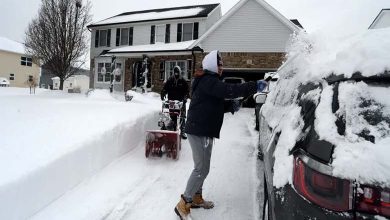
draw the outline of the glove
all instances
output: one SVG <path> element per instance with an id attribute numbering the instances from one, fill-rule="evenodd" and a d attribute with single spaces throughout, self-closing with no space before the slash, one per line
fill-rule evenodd
<path id="1" fill-rule="evenodd" d="M 239 111 L 241 105 L 239 100 L 232 100 L 232 112 L 231 113 L 233 114 L 238 111 Z"/>
<path id="2" fill-rule="evenodd" d="M 261 92 L 265 90 L 264 89 L 268 86 L 268 83 L 266 81 L 262 80 L 258 80 L 257 83 L 257 92 Z"/>

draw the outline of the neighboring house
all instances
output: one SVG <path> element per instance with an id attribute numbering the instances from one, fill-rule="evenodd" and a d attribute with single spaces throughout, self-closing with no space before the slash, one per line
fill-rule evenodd
<path id="1" fill-rule="evenodd" d="M 70 93 L 76 93 L 85 92 L 90 88 L 89 83 L 90 83 L 89 72 L 88 70 L 80 69 L 75 73 L 75 74 L 65 80 L 63 85 L 63 89 L 64 91 L 68 91 Z M 55 76 L 51 78 L 52 82 L 51 81 L 52 89 L 57 90 L 59 89 L 60 85 L 60 78 Z"/>
<path id="2" fill-rule="evenodd" d="M 147 83 L 147 88 L 157 91 L 161 90 L 164 82 L 170 75 L 175 65 L 179 65 L 182 69 L 184 78 L 189 81 L 194 70 L 192 65 L 195 61 L 196 55 L 203 52 L 196 47 L 189 47 L 200 37 L 214 24 L 221 18 L 221 9 L 220 4 L 209 4 L 205 5 L 199 5 L 129 12 L 125 13 L 91 24 L 88 27 L 92 33 L 91 42 L 91 78 L 91 87 L 96 88 L 109 88 L 110 84 L 110 79 L 112 56 L 116 56 L 116 68 L 120 69 L 115 77 L 114 86 L 114 91 L 127 91 L 135 86 L 139 86 L 146 81 L 142 75 L 145 71 L 144 67 L 148 66 Z M 147 57 L 147 65 L 142 65 L 145 57 Z"/>
<path id="3" fill-rule="evenodd" d="M 6 78 L 9 82 L 11 87 L 30 87 L 29 80 L 34 80 L 37 85 L 39 83 L 40 67 L 33 62 L 32 57 L 25 54 L 25 49 L 24 44 L 2 37 L 0 37 L 0 77 Z"/>
<path id="4" fill-rule="evenodd" d="M 201 62 L 206 53 L 216 49 L 221 51 L 224 62 L 224 76 L 242 77 L 246 80 L 253 80 L 262 79 L 266 72 L 275 71 L 283 62 L 285 55 L 286 45 L 292 33 L 303 30 L 287 19 L 263 0 L 241 0 L 221 18 L 220 4 L 181 7 L 124 13 L 87 26 L 92 31 L 91 54 L 91 88 L 109 88 L 110 70 L 113 55 L 114 55 L 123 75 L 115 86 L 115 91 L 126 91 L 138 85 L 139 77 L 144 71 L 142 63 L 143 58 L 147 57 L 148 75 L 148 87 L 159 93 L 164 82 L 170 75 L 175 65 L 179 65 L 184 72 L 183 77 L 189 81 L 195 70 L 201 68 Z"/>
<path id="5" fill-rule="evenodd" d="M 58 86 L 54 86 L 53 82 L 53 78 L 57 77 L 48 70 L 46 69 L 44 65 L 42 67 L 40 81 L 39 87 L 41 88 L 52 89 L 57 89 L 59 88 L 59 84 L 58 82 Z M 74 75 L 83 75 L 88 77 L 89 80 L 90 71 L 89 70 L 81 69 L 77 69 Z M 65 89 L 65 84 L 64 86 L 64 91 Z M 89 86 L 89 81 L 88 84 Z"/>
<path id="6" fill-rule="evenodd" d="M 382 9 L 375 19 L 374 19 L 373 23 L 369 26 L 369 29 L 373 29 L 382 28 L 390 27 L 390 9 Z"/>

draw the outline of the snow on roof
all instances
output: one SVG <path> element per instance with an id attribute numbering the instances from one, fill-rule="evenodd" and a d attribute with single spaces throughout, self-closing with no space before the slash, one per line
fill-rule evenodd
<path id="1" fill-rule="evenodd" d="M 25 49 L 24 44 L 8 39 L 0 36 L 0 50 L 16 53 L 21 54 L 25 54 Z"/>
<path id="2" fill-rule="evenodd" d="M 134 14 L 124 15 L 120 15 L 109 18 L 92 24 L 92 26 L 116 23 L 122 23 L 133 22 L 146 21 L 155 20 L 168 19 L 180 17 L 189 17 L 198 15 L 198 14 L 204 10 L 204 8 L 200 7 L 195 7 L 197 8 L 180 9 L 158 12 L 147 12 Z"/>
<path id="3" fill-rule="evenodd" d="M 108 53 L 132 53 L 143 52 L 164 51 L 179 51 L 188 50 L 192 49 L 191 45 L 196 41 L 194 40 L 190 41 L 188 41 L 172 43 L 160 43 L 144 45 L 128 46 L 110 50 Z"/>
<path id="4" fill-rule="evenodd" d="M 2 77 L 0 77 L 0 85 L 9 85 L 10 83 L 6 78 Z"/>

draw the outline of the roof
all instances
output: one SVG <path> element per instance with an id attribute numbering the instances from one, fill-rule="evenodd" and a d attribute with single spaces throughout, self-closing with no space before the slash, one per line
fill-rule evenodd
<path id="1" fill-rule="evenodd" d="M 6 78 L 2 77 L 0 77 L 0 85 L 9 85 L 10 83 Z"/>
<path id="2" fill-rule="evenodd" d="M 117 15 L 91 24 L 87 26 L 88 28 L 116 24 L 133 23 L 154 21 L 163 20 L 168 20 L 190 18 L 195 18 L 206 17 L 216 8 L 220 6 L 219 2 L 218 4 L 212 4 L 198 5 L 177 7 L 156 9 L 139 11 L 128 12 Z"/>
<path id="3" fill-rule="evenodd" d="M 190 41 L 188 41 L 172 43 L 160 43 L 144 45 L 129 46 L 113 49 L 108 51 L 107 54 L 133 53 L 137 53 L 158 52 L 173 52 L 186 51 L 190 51 L 194 48 L 191 45 L 196 41 L 194 40 Z"/>
<path id="4" fill-rule="evenodd" d="M 7 38 L 3 37 L 0 36 L 0 50 L 9 52 L 21 54 L 25 54 L 25 48 L 24 44 L 11 40 Z"/>
<path id="5" fill-rule="evenodd" d="M 372 23 L 369 27 L 368 29 L 371 29 L 377 22 L 383 13 L 388 12 L 390 12 L 390 8 L 388 9 L 382 9 L 376 17 Z"/>
<path id="6" fill-rule="evenodd" d="M 237 12 L 246 2 L 250 1 L 254 1 L 258 3 L 278 19 L 290 29 L 290 30 L 299 32 L 300 30 L 301 29 L 297 26 L 291 21 L 285 17 L 281 14 L 275 9 L 273 7 L 263 0 L 241 0 L 235 5 L 220 19 L 209 29 L 208 29 L 206 33 L 201 36 L 192 46 L 197 45 L 202 41 L 205 39 L 212 33 L 220 26 L 229 18 Z"/>
<path id="7" fill-rule="evenodd" d="M 297 26 L 303 29 L 305 29 L 303 27 L 297 19 L 291 19 L 289 20 Z"/>

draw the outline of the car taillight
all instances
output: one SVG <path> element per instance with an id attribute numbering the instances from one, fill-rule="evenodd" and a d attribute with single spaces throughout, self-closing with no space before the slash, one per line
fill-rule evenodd
<path id="1" fill-rule="evenodd" d="M 366 212 L 381 215 L 388 217 L 390 217 L 390 189 L 381 189 L 377 187 L 374 187 L 366 185 L 362 185 L 358 188 L 357 193 L 357 203 L 356 207 L 358 211 Z"/>
<path id="2" fill-rule="evenodd" d="M 315 204 L 319 206 L 330 210 L 339 211 L 347 211 L 352 209 L 352 193 L 350 181 L 338 178 L 321 173 L 309 167 L 304 163 L 302 159 L 295 157 L 294 160 L 293 183 L 295 188 L 299 194 L 308 200 Z"/>

